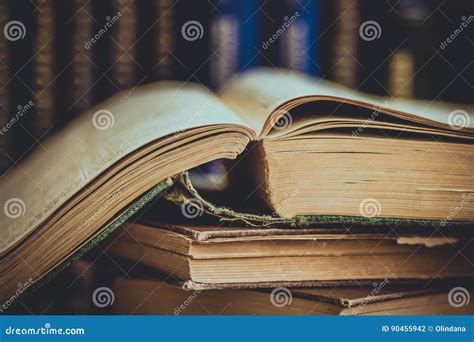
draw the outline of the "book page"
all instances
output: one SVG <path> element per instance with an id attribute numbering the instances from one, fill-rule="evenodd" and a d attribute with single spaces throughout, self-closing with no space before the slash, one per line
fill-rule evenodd
<path id="1" fill-rule="evenodd" d="M 0 221 L 0 251 L 4 251 L 20 236 L 24 235 L 42 223 L 57 209 L 95 178 L 121 159 L 136 150 L 158 139 L 174 134 L 179 140 L 179 132 L 196 127 L 211 125 L 230 125 L 247 126 L 243 120 L 224 105 L 210 92 L 202 86 L 189 83 L 185 85 L 175 82 L 162 82 L 141 87 L 129 94 L 122 93 L 86 112 L 49 140 L 42 144 L 22 163 L 10 171 L 2 180 L 0 191 L 5 202 L 5 209 Z M 254 136 L 254 132 L 244 127 L 250 137 Z"/>
<path id="2" fill-rule="evenodd" d="M 293 71 L 260 68 L 249 72 L 239 77 L 220 93 L 220 97 L 228 106 L 242 117 L 257 133 L 261 137 L 267 134 L 278 117 L 272 118 L 272 114 L 285 105 L 287 110 L 292 106 L 314 100 L 333 100 L 367 107 L 408 120 L 425 124 L 429 124 L 439 128 L 463 131 L 474 133 L 474 107 L 465 105 L 444 103 L 433 101 L 411 100 L 374 96 L 353 90 L 322 79 L 313 78 Z M 460 120 L 461 127 L 452 127 L 456 120 Z M 281 110 L 280 116 L 284 114 L 286 110 Z"/>

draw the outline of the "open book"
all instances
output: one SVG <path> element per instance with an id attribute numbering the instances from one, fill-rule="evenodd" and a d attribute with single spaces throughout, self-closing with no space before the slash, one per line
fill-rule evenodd
<path id="1" fill-rule="evenodd" d="M 438 220 L 442 222 L 470 221 L 474 218 L 473 183 L 474 174 L 472 148 L 474 128 L 470 108 L 423 102 L 412 102 L 367 96 L 321 80 L 315 80 L 298 74 L 264 69 L 251 72 L 234 81 L 218 98 L 204 87 L 188 83 L 165 82 L 143 86 L 127 94 L 118 95 L 87 112 L 41 146 L 25 161 L 2 179 L 1 190 L 4 206 L 0 224 L 0 264 L 4 287 L 0 287 L 0 299 L 4 300 L 18 291 L 17 285 L 30 279 L 34 282 L 96 243 L 152 198 L 172 184 L 172 176 L 217 158 L 235 158 L 247 148 L 256 152 L 255 181 L 261 183 L 261 196 L 279 216 L 318 215 L 362 216 L 375 219 L 387 217 Z M 286 193 L 295 193 L 289 201 Z"/>

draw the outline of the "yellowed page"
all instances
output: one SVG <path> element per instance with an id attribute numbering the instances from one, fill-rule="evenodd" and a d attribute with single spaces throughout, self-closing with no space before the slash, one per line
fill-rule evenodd
<path id="1" fill-rule="evenodd" d="M 210 92 L 201 86 L 190 84 L 185 85 L 175 82 L 164 82 L 141 87 L 132 93 L 118 95 L 85 113 L 58 134 L 39 146 L 27 160 L 9 172 L 2 180 L 0 187 L 4 208 L 0 220 L 0 254 L 21 237 L 30 232 L 41 224 L 56 210 L 97 176 L 122 158 L 143 146 L 163 137 L 192 128 L 209 125 L 232 125 L 247 126 L 242 119 L 227 108 Z M 255 134 L 247 129 L 250 137 Z"/>
<path id="2" fill-rule="evenodd" d="M 293 71 L 264 68 L 260 68 L 249 72 L 238 78 L 222 91 L 220 96 L 226 104 L 248 122 L 260 137 L 266 135 L 270 129 L 269 125 L 278 118 L 274 117 L 270 120 L 271 115 L 283 106 L 287 109 L 295 105 L 314 100 L 331 100 L 356 104 L 375 109 L 379 111 L 409 120 L 445 129 L 474 133 L 474 107 L 429 101 L 409 100 L 374 96 L 355 91 L 321 79 L 312 78 Z"/>

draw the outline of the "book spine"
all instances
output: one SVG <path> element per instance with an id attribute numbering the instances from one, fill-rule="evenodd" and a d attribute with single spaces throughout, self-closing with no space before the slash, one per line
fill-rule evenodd
<path id="1" fill-rule="evenodd" d="M 135 70 L 137 83 L 135 85 L 140 85 L 153 81 L 152 71 L 154 70 L 154 56 L 153 49 L 155 48 L 154 37 L 154 29 L 150 29 L 155 24 L 157 19 L 155 13 L 155 4 L 157 0 L 149 1 L 138 1 L 136 3 L 136 14 L 137 18 L 136 27 L 136 39 L 134 44 L 136 59 L 136 66 Z"/>
<path id="2" fill-rule="evenodd" d="M 435 98 L 439 100 L 459 103 L 474 104 L 473 88 L 474 82 L 474 71 L 472 53 L 474 41 L 474 1 L 452 1 L 432 0 L 433 4 L 431 8 L 433 14 L 428 18 L 432 25 L 432 31 L 434 35 L 432 47 L 432 52 L 429 57 L 434 57 L 429 61 L 432 80 L 430 85 L 433 87 L 431 98 Z"/>
<path id="3" fill-rule="evenodd" d="M 240 33 L 239 38 L 240 38 L 238 54 L 238 72 L 241 72 L 251 67 L 256 65 L 256 57 L 257 53 L 256 48 L 258 41 L 259 34 L 258 25 L 259 2 L 255 0 L 242 0 L 238 1 L 237 16 L 240 29 Z"/>
<path id="4" fill-rule="evenodd" d="M 332 54 L 331 79 L 336 82 L 351 88 L 357 88 L 359 79 L 358 74 L 358 66 L 359 40 L 358 31 L 360 20 L 358 3 L 351 0 L 336 0 L 335 4 L 334 19 L 335 24 L 333 44 L 332 45 Z"/>
<path id="5" fill-rule="evenodd" d="M 9 142 L 10 134 L 8 133 L 9 127 L 9 114 L 10 110 L 9 105 L 9 75 L 10 77 L 9 68 L 9 51 L 8 40 L 2 38 L 0 41 L 0 130 L 1 128 L 0 137 L 0 174 L 4 172 L 10 166 L 10 159 Z M 7 24 L 9 19 L 9 8 L 6 0 L 0 0 L 0 27 L 4 28 Z"/>
<path id="6" fill-rule="evenodd" d="M 413 76 L 415 72 L 415 65 L 416 61 L 413 53 L 408 49 L 400 48 L 392 53 L 390 57 L 389 66 L 388 91 L 390 96 L 409 98 L 413 98 L 415 93 Z"/>
<path id="7" fill-rule="evenodd" d="M 388 76 L 388 63 L 392 51 L 398 47 L 393 38 L 394 37 L 400 36 L 399 32 L 392 33 L 397 24 L 393 22 L 393 17 L 390 4 L 382 1 L 359 0 L 360 12 L 360 23 L 356 29 L 356 34 L 358 35 L 359 47 L 357 62 L 359 66 L 359 80 L 358 89 L 368 93 L 380 95 L 388 95 L 388 91 L 386 87 Z"/>
<path id="8" fill-rule="evenodd" d="M 399 20 L 397 22 L 397 35 L 401 34 L 404 39 L 393 52 L 389 59 L 388 82 L 388 91 L 391 96 L 410 98 L 417 97 L 427 97 L 426 90 L 429 85 L 425 77 L 426 75 L 420 62 L 429 54 L 431 53 L 430 38 L 426 29 L 423 23 L 425 19 L 429 14 L 429 10 L 424 0 L 401 0 L 398 5 Z"/>
<path id="9" fill-rule="evenodd" d="M 317 57 L 318 71 L 317 76 L 322 78 L 329 79 L 331 78 L 332 54 L 331 48 L 334 43 L 333 39 L 335 30 L 335 18 L 334 14 L 335 10 L 335 1 L 327 2 L 329 1 L 318 1 L 319 8 L 318 9 L 319 17 L 318 19 L 319 25 L 316 31 Z"/>
<path id="10" fill-rule="evenodd" d="M 94 73 L 92 68 L 93 54 L 93 44 L 92 40 L 93 32 L 93 16 L 92 5 L 89 0 L 74 0 L 73 5 L 74 16 L 72 17 L 73 31 L 72 63 L 71 67 L 70 88 L 70 105 L 69 109 L 75 115 L 79 114 L 91 106 L 93 100 L 92 85 L 93 87 Z"/>
<path id="11" fill-rule="evenodd" d="M 216 14 L 212 16 L 210 27 L 210 84 L 212 88 L 219 89 L 227 85 L 235 74 L 253 65 L 255 60 L 256 32 L 256 2 L 248 0 L 237 1 L 225 0 L 223 1 L 213 2 L 216 9 Z"/>
<path id="12" fill-rule="evenodd" d="M 10 57 L 8 66 L 10 73 L 8 86 L 10 94 L 9 98 L 10 122 L 10 127 L 8 131 L 9 137 L 12 141 L 9 145 L 9 152 L 12 162 L 17 163 L 30 151 L 36 146 L 36 140 L 31 132 L 35 101 L 35 94 L 32 93 L 33 73 L 33 41 L 36 24 L 33 14 L 34 7 L 32 2 L 8 0 L 9 18 L 9 27 L 4 27 L 2 32 L 4 37 L 8 40 L 8 53 Z"/>
<path id="13" fill-rule="evenodd" d="M 136 81 L 136 53 L 135 44 L 137 37 L 137 5 L 135 0 L 114 0 L 113 4 L 114 10 L 114 15 L 108 19 L 113 23 L 111 48 L 112 68 L 112 81 L 118 90 L 126 89 L 134 85 Z"/>
<path id="14" fill-rule="evenodd" d="M 32 90 L 35 97 L 35 107 L 31 125 L 31 133 L 38 139 L 42 138 L 54 129 L 55 123 L 54 92 L 54 87 L 53 83 L 54 75 L 54 55 L 53 51 L 54 43 L 54 5 L 52 0 L 33 0 L 33 4 L 36 8 L 35 14 L 36 16 L 36 29 L 33 41 L 33 77 Z"/>
<path id="15" fill-rule="evenodd" d="M 155 24 L 154 28 L 153 57 L 153 73 L 154 79 L 159 80 L 174 79 L 176 72 L 176 61 L 174 55 L 176 47 L 177 32 L 176 29 L 176 16 L 175 1 L 171 0 L 154 1 Z"/>
<path id="16" fill-rule="evenodd" d="M 310 74 L 315 75 L 320 73 L 318 53 L 317 30 L 319 26 L 319 1 L 313 0 L 285 0 L 284 6 L 285 10 L 284 21 L 280 29 L 285 31 L 282 35 L 280 42 L 280 55 L 281 60 L 280 65 L 290 69 L 296 70 Z"/>
<path id="17" fill-rule="evenodd" d="M 161 59 L 155 62 L 154 69 L 159 68 L 163 70 L 161 74 L 163 78 L 169 78 L 178 80 L 195 82 L 208 85 L 209 79 L 209 25 L 211 14 L 210 6 L 211 2 L 204 0 L 194 0 L 189 2 L 183 1 L 178 1 L 170 3 L 166 2 L 162 3 L 161 17 L 160 21 L 165 21 L 162 32 L 157 32 L 157 38 L 161 55 Z"/>

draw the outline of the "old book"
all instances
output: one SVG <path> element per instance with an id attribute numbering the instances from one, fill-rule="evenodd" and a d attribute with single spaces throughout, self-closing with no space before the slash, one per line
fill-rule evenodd
<path id="1" fill-rule="evenodd" d="M 401 99 L 379 99 L 379 105 L 368 109 L 354 106 L 358 101 L 374 103 L 371 95 L 356 99 L 350 90 L 338 87 L 332 88 L 330 96 L 318 96 L 317 107 L 305 102 L 312 96 L 299 92 L 304 88 L 309 91 L 307 80 L 266 74 L 262 72 L 249 77 L 242 77 L 223 93 L 222 97 L 233 110 L 255 123 L 278 103 L 286 105 L 277 108 L 278 117 L 273 116 L 274 129 L 262 131 L 266 137 L 253 146 L 254 160 L 251 164 L 254 168 L 254 183 L 261 197 L 275 213 L 283 217 L 292 217 L 298 215 L 337 215 L 444 220 L 472 220 L 473 202 L 467 199 L 472 196 L 473 172 L 465 172 L 460 169 L 473 167 L 471 155 L 472 146 L 472 135 L 463 141 L 450 139 L 462 132 L 472 131 L 472 108 L 442 109 L 436 114 L 422 102 L 413 102 Z M 293 88 L 281 86 L 281 82 L 288 82 Z M 432 140 L 433 133 L 439 137 L 435 144 Z M 325 87 L 326 82 L 320 81 L 317 86 Z M 398 107 L 396 111 L 387 110 L 394 106 Z M 299 100 L 307 103 L 298 107 Z M 439 178 L 440 164 L 443 175 Z M 405 115 L 408 111 L 418 115 Z"/>
<path id="2" fill-rule="evenodd" d="M 115 314 L 130 315 L 292 315 L 465 315 L 474 313 L 474 306 L 472 301 L 465 306 L 454 306 L 449 303 L 449 288 L 416 286 L 398 286 L 385 281 L 374 283 L 370 286 L 357 286 L 347 287 L 341 286 L 326 288 L 276 288 L 272 290 L 261 291 L 253 290 L 230 290 L 186 291 L 159 280 L 153 279 L 131 279 L 117 278 L 114 283 L 113 290 L 115 297 L 113 308 Z"/>
<path id="3" fill-rule="evenodd" d="M 74 0 L 72 5 L 74 14 L 70 21 L 73 31 L 72 54 L 70 63 L 68 90 L 69 106 L 66 110 L 72 111 L 73 115 L 78 115 L 83 111 L 91 107 L 93 99 L 92 89 L 94 82 L 94 74 L 93 53 L 94 45 L 96 42 L 94 34 L 93 9 L 91 2 L 88 0 Z"/>
<path id="4" fill-rule="evenodd" d="M 469 113 L 472 109 L 453 105 L 385 99 L 360 94 L 323 81 L 319 82 L 296 73 L 265 69 L 251 72 L 236 80 L 219 98 L 202 86 L 190 83 L 166 82 L 142 86 L 127 97 L 118 95 L 88 111 L 47 141 L 16 169 L 10 171 L 2 180 L 0 190 L 5 201 L 0 223 L 0 263 L 3 271 L 2 280 L 7 286 L 0 288 L 0 298 L 5 299 L 16 291 L 16 284 L 30 278 L 36 281 L 96 243 L 152 198 L 172 184 L 174 175 L 212 160 L 223 158 L 233 159 L 253 145 L 266 156 L 255 165 L 256 177 L 264 179 L 269 190 L 264 200 L 275 207 L 275 215 L 354 215 L 375 223 L 384 217 L 438 220 L 440 225 L 467 224 L 472 220 L 474 202 L 469 200 L 472 195 L 473 163 L 471 151 L 474 128 Z M 449 114 L 456 110 L 464 111 L 472 124 L 463 126 L 453 126 Z M 379 200 L 382 210 L 373 214 L 361 205 L 367 198 Z M 379 114 L 375 120 L 369 120 L 365 133 L 354 136 L 351 131 L 364 124 L 375 109 Z M 283 193 L 297 189 L 297 193 L 291 201 L 281 198 Z M 393 132 L 401 137 L 394 140 L 382 132 Z M 273 182 L 281 175 L 287 175 L 284 179 L 279 178 L 278 193 Z M 292 125 L 281 124 L 285 118 L 292 118 Z M 334 106 L 342 110 L 325 112 Z"/>
<path id="5" fill-rule="evenodd" d="M 177 35 L 176 34 L 176 8 L 177 4 L 172 0 L 161 0 L 152 2 L 155 24 L 153 27 L 154 37 L 153 48 L 153 68 L 154 78 L 157 80 L 172 79 L 176 78 L 176 60 L 175 55 Z"/>
<path id="6" fill-rule="evenodd" d="M 399 40 L 400 31 L 396 37 L 390 36 L 391 30 L 400 30 L 393 21 L 393 17 L 399 12 L 392 11 L 392 5 L 385 2 L 378 2 L 374 3 L 367 0 L 359 0 L 357 3 L 359 7 L 359 21 L 354 32 L 357 36 L 358 43 L 357 44 L 358 49 L 357 58 L 355 62 L 357 66 L 359 79 L 357 85 L 357 89 L 374 94 L 395 96 L 392 94 L 388 93 L 386 89 L 388 74 L 388 61 L 393 51 L 399 47 L 395 42 Z"/>
<path id="7" fill-rule="evenodd" d="M 173 49 L 168 51 L 164 50 L 169 60 L 173 66 L 173 74 L 167 76 L 169 78 L 194 82 L 202 84 L 209 85 L 211 72 L 210 65 L 210 60 L 213 55 L 220 52 L 211 50 L 211 32 L 210 23 L 214 14 L 220 12 L 220 8 L 216 8 L 215 2 L 211 0 L 196 0 L 191 2 L 181 1 L 170 1 L 167 6 L 171 6 L 170 10 L 164 9 L 165 16 L 171 25 L 168 29 L 172 39 Z M 223 4 L 230 2 L 225 0 L 218 3 Z"/>
<path id="8" fill-rule="evenodd" d="M 108 249 L 111 254 L 152 267 L 163 273 L 171 274 L 182 282 L 184 287 L 198 289 L 229 286 L 240 287 L 273 287 L 287 284 L 308 286 L 320 282 L 343 281 L 349 282 L 379 279 L 402 280 L 474 276 L 471 264 L 463 255 L 470 255 L 473 247 L 469 239 L 429 236 L 377 234 L 338 232 L 338 228 L 326 229 L 307 229 L 225 228 L 127 224 L 122 231 L 117 231 L 118 236 L 111 239 L 112 243 Z M 465 250 L 462 256 L 458 250 Z"/>
<path id="9" fill-rule="evenodd" d="M 30 131 L 34 107 L 36 103 L 36 94 L 32 94 L 33 58 L 33 40 L 35 23 L 33 14 L 35 9 L 32 1 L 23 2 L 13 1 L 7 1 L 7 22 L 3 28 L 4 30 L 3 44 L 7 44 L 8 48 L 8 61 L 5 61 L 4 67 L 9 69 L 8 83 L 9 102 L 8 100 L 9 120 L 8 124 L 4 127 L 8 129 L 8 158 L 11 165 L 15 165 L 20 162 L 37 142 Z"/>
<path id="10" fill-rule="evenodd" d="M 296 0 L 278 0 L 271 3 L 265 2 L 262 4 L 263 8 L 261 21 L 264 23 L 262 30 L 262 41 L 261 46 L 257 46 L 265 56 L 266 61 L 270 64 L 315 75 L 321 75 L 319 55 L 321 42 L 320 39 L 326 32 L 320 36 L 319 27 L 319 22 L 322 16 L 320 10 L 321 5 L 320 1 L 316 0 L 294 1 Z"/>
<path id="11" fill-rule="evenodd" d="M 427 60 L 425 69 L 429 70 L 431 76 L 430 81 L 430 88 L 432 88 L 431 98 L 435 98 L 444 101 L 448 101 L 473 104 L 474 100 L 472 96 L 472 85 L 474 81 L 474 71 L 471 64 L 472 60 L 469 55 L 463 52 L 472 50 L 472 43 L 474 40 L 474 33 L 470 27 L 474 20 L 474 5 L 471 1 L 457 3 L 438 0 L 431 0 L 430 11 L 434 15 L 428 16 L 426 23 L 431 26 L 430 34 L 432 35 L 432 48 L 429 60 Z"/>
<path id="12" fill-rule="evenodd" d="M 249 68 L 255 65 L 255 51 L 257 43 L 257 33 L 258 3 L 251 0 L 242 0 L 237 2 L 224 0 L 225 1 L 210 1 L 211 9 L 209 28 L 210 33 L 209 48 L 212 53 L 209 55 L 209 68 L 210 86 L 214 89 L 220 89 L 228 85 L 236 73 Z"/>
<path id="13" fill-rule="evenodd" d="M 437 96 L 434 94 L 429 94 L 432 90 L 430 79 L 432 72 L 426 65 L 432 56 L 432 32 L 433 28 L 431 24 L 427 22 L 432 9 L 426 1 L 418 0 L 414 1 L 408 0 L 402 0 L 397 5 L 397 14 L 394 22 L 393 29 L 388 32 L 389 37 L 395 49 L 389 58 L 388 63 L 388 69 L 387 90 L 390 95 L 402 97 L 431 98 Z"/>
<path id="14" fill-rule="evenodd" d="M 32 90 L 35 97 L 35 107 L 31 122 L 31 133 L 38 139 L 43 139 L 48 133 L 52 133 L 56 123 L 54 92 L 54 86 L 53 81 L 55 77 L 55 61 L 53 52 L 55 35 L 54 19 L 55 15 L 54 0 L 36 0 L 31 2 L 36 7 L 35 14 L 35 19 L 36 29 L 33 40 L 33 77 Z"/>
<path id="15" fill-rule="evenodd" d="M 113 4 L 115 15 L 109 18 L 108 24 L 113 25 L 112 30 L 111 55 L 112 81 L 117 90 L 122 90 L 130 87 L 136 84 L 137 78 L 136 74 L 137 62 L 137 58 L 135 45 L 138 37 L 137 32 L 137 4 L 135 0 L 114 0 Z"/>
<path id="16" fill-rule="evenodd" d="M 330 45 L 331 57 L 331 70 L 330 75 L 332 80 L 349 87 L 355 88 L 360 84 L 359 69 L 357 62 L 359 58 L 359 45 L 358 28 L 360 24 L 360 6 L 359 2 L 352 2 L 349 0 L 336 0 L 331 8 L 331 18 L 333 18 L 328 28 L 333 36 L 333 42 L 335 43 Z"/>

